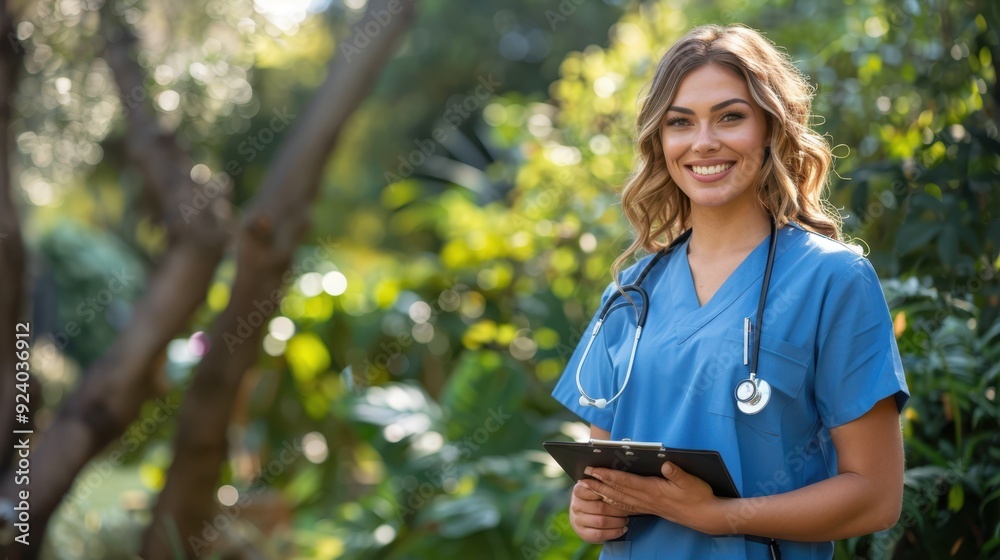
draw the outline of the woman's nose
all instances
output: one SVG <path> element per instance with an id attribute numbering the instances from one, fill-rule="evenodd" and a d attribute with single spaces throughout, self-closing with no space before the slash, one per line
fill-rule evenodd
<path id="1" fill-rule="evenodd" d="M 719 149 L 720 144 L 714 130 L 711 126 L 700 126 L 697 131 L 692 147 L 692 150 L 697 153 L 708 153 Z"/>

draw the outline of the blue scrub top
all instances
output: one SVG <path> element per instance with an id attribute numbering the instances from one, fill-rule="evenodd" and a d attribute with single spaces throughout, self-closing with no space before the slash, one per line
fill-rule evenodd
<path id="1" fill-rule="evenodd" d="M 733 389 L 749 375 L 749 366 L 743 366 L 743 319 L 755 317 L 770 240 L 763 240 L 736 269 L 704 306 L 699 305 L 687 257 L 688 240 L 658 262 L 642 284 L 649 294 L 649 314 L 636 353 L 631 379 L 620 399 L 603 410 L 579 405 L 576 369 L 597 317 L 596 313 L 553 392 L 553 396 L 582 419 L 611 433 L 611 438 L 661 442 L 667 447 L 718 450 L 743 498 L 770 495 L 793 490 L 837 475 L 837 458 L 829 430 L 861 417 L 880 400 L 893 395 L 900 411 L 909 396 L 886 302 L 875 272 L 868 260 L 846 245 L 792 224 L 779 229 L 775 260 L 764 314 L 758 375 L 772 386 L 771 401 L 758 415 L 747 415 L 737 409 Z M 625 541 L 605 543 L 600 558 L 687 558 L 769 559 L 768 546 L 735 536 L 713 537 L 653 516 L 632 517 Z M 609 336 L 607 351 L 590 353 L 580 380 L 590 397 L 610 399 L 621 387 L 632 342 L 626 336 L 603 327 L 598 337 Z M 831 559 L 833 542 L 807 543 L 779 541 L 785 559 Z M 648 255 L 620 275 L 621 284 L 633 283 L 653 255 Z M 617 288 L 612 282 L 604 292 L 602 305 Z"/>

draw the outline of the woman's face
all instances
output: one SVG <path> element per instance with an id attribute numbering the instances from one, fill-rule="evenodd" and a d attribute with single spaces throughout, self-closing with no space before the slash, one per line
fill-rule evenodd
<path id="1" fill-rule="evenodd" d="M 767 133 L 766 115 L 752 97 L 743 78 L 718 65 L 710 64 L 692 71 L 683 78 L 661 126 L 661 140 L 668 171 L 681 190 L 691 200 L 693 212 L 699 207 L 736 209 L 740 206 L 758 204 L 750 188 L 760 171 L 764 158 Z"/>

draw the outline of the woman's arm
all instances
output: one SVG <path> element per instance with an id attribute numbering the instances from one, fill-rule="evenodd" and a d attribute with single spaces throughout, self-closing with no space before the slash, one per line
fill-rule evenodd
<path id="1" fill-rule="evenodd" d="M 830 431 L 838 455 L 838 474 L 831 478 L 790 492 L 757 498 L 726 499 L 715 497 L 707 483 L 669 463 L 663 467 L 666 480 L 655 477 L 643 477 L 609 469 L 592 469 L 590 473 L 601 481 L 581 481 L 610 504 L 631 514 L 650 513 L 709 534 L 747 534 L 797 541 L 828 541 L 866 534 L 892 527 L 900 516 L 903 487 L 903 453 L 898 413 L 893 396 L 879 401 L 867 414 Z"/>
<path id="2" fill-rule="evenodd" d="M 725 522 L 717 530 L 723 533 L 751 534 L 798 541 L 836 540 L 870 533 L 891 528 L 899 520 L 903 493 L 904 458 L 898 411 L 893 396 L 880 401 L 861 418 L 830 430 L 837 453 L 839 474 L 831 478 L 784 494 L 722 502 Z"/>

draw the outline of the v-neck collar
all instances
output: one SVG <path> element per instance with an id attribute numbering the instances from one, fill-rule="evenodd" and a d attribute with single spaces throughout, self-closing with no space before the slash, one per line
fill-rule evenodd
<path id="1" fill-rule="evenodd" d="M 730 306 L 761 279 L 765 270 L 770 241 L 770 236 L 766 236 L 730 274 L 708 302 L 701 306 L 699 302 L 687 255 L 690 238 L 676 248 L 675 259 L 674 289 L 670 290 L 679 318 L 676 325 L 678 345 L 684 342 Z M 783 240 L 791 231 L 791 227 L 785 226 L 775 232 L 778 238 L 775 254 L 776 262 L 788 247 L 788 240 Z"/>

